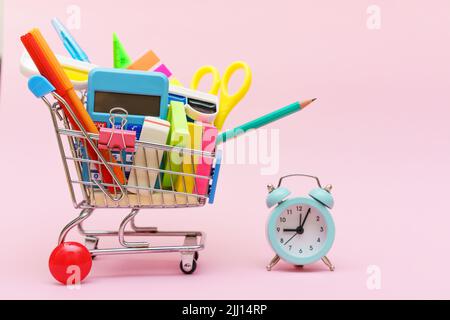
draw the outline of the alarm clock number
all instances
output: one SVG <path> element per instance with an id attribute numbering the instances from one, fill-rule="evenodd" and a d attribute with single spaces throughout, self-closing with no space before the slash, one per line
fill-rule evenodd
<path id="1" fill-rule="evenodd" d="M 322 248 L 326 241 L 327 237 L 327 226 L 324 218 L 320 212 L 316 208 L 306 205 L 296 205 L 288 208 L 280 214 L 275 227 L 276 229 L 277 240 L 279 245 L 286 254 L 299 258 L 307 258 L 316 254 Z"/>

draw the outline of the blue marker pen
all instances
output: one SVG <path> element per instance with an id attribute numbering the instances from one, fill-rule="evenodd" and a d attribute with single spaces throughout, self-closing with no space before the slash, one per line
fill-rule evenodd
<path id="1" fill-rule="evenodd" d="M 58 35 L 62 41 L 66 49 L 69 53 L 73 59 L 90 63 L 89 59 L 87 55 L 78 44 L 71 34 L 57 18 L 53 18 L 51 22 Z M 83 181 L 88 182 L 92 181 L 91 180 L 89 166 L 87 163 L 83 162 L 81 164 L 82 170 L 81 174 L 82 174 Z M 86 149 L 80 145 L 80 149 L 81 155 L 83 159 L 88 159 Z"/>
<path id="2" fill-rule="evenodd" d="M 57 18 L 52 18 L 52 24 L 62 41 L 66 49 L 72 57 L 72 58 L 77 60 L 86 62 L 90 62 L 88 57 L 70 33 L 64 26 Z"/>

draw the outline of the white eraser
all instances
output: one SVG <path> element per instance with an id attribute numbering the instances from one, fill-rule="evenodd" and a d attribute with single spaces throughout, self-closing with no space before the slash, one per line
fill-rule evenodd
<path id="1" fill-rule="evenodd" d="M 151 148 L 138 147 L 137 151 L 135 155 L 134 165 L 141 167 L 155 169 L 153 170 L 133 169 L 130 175 L 128 183 L 129 186 L 134 186 L 148 188 L 154 188 L 157 180 L 158 174 L 164 154 L 164 151 Z M 167 121 L 159 118 L 151 117 L 146 117 L 143 126 L 139 141 L 144 142 L 166 145 L 170 129 L 170 123 Z M 150 191 L 144 190 L 139 190 L 139 194 L 143 196 L 149 196 Z M 132 193 L 137 193 L 136 188 L 129 187 L 128 191 Z"/>

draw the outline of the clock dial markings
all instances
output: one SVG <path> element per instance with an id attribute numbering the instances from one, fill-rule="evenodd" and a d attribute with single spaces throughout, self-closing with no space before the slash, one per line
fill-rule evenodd
<path id="1" fill-rule="evenodd" d="M 302 206 L 296 205 L 288 208 L 280 214 L 275 227 L 277 232 L 277 237 L 281 246 L 286 253 L 290 255 L 305 258 L 312 256 L 318 252 L 326 242 L 327 234 L 325 221 L 321 213 L 316 208 L 305 205 Z M 289 227 L 294 225 L 298 225 L 298 227 Z"/>

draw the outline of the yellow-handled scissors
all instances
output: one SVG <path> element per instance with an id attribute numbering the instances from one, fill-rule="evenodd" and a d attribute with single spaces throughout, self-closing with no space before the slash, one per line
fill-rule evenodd
<path id="1" fill-rule="evenodd" d="M 196 72 L 191 83 L 191 87 L 193 90 L 197 90 L 198 86 L 205 75 L 212 74 L 213 78 L 213 81 L 211 89 L 208 93 L 215 95 L 219 95 L 220 90 L 219 105 L 219 111 L 214 123 L 217 128 L 221 130 L 229 114 L 234 108 L 247 94 L 250 88 L 252 81 L 252 73 L 250 67 L 245 62 L 237 61 L 230 65 L 225 72 L 225 73 L 222 79 L 217 68 L 213 66 L 203 66 Z M 244 81 L 240 89 L 234 94 L 230 96 L 228 86 L 231 78 L 236 71 L 241 69 L 244 70 Z"/>

